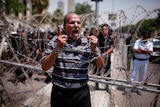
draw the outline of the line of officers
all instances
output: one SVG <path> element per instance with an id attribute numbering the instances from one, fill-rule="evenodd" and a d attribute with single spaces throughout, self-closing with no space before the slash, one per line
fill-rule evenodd
<path id="1" fill-rule="evenodd" d="M 45 49 L 49 40 L 51 40 L 53 36 L 57 35 L 57 32 L 41 32 L 37 30 L 33 31 L 29 31 L 27 32 L 24 30 L 18 30 L 17 32 L 11 33 L 11 36 L 9 36 L 9 42 L 11 43 L 12 49 L 10 48 L 9 47 L 4 50 L 2 54 L 2 59 L 9 60 L 13 61 L 17 59 L 15 58 L 18 57 L 21 63 L 22 62 L 28 64 L 36 64 L 36 62 L 40 62 L 41 57 L 42 58 Z M 101 51 L 103 57 L 104 56 L 108 56 L 106 57 L 105 58 L 106 64 L 104 73 L 108 72 L 110 70 L 111 62 L 111 53 L 113 52 L 114 48 L 115 40 L 113 36 L 112 35 L 113 31 L 108 24 L 105 23 L 99 26 L 100 29 L 95 28 L 97 27 L 91 27 L 90 29 L 86 29 L 83 33 L 85 35 L 94 35 L 98 37 L 98 46 Z M 97 73 L 100 69 L 96 67 L 95 68 L 94 73 Z M 15 54 L 16 53 L 17 56 L 15 57 L 14 53 L 13 55 L 13 50 Z M 96 87 L 98 90 L 98 84 L 97 82 Z M 108 77 L 110 77 L 110 73 L 108 73 Z"/>

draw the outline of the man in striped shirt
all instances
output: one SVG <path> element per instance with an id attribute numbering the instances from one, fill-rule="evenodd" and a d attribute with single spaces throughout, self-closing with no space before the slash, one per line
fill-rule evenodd
<path id="1" fill-rule="evenodd" d="M 91 107 L 89 88 L 87 84 L 88 80 L 88 74 L 87 74 L 89 62 L 93 60 L 95 60 L 96 65 L 101 68 L 104 67 L 104 61 L 97 46 L 98 39 L 94 35 L 90 36 L 83 36 L 80 34 L 81 28 L 81 20 L 79 16 L 74 13 L 70 13 L 65 16 L 63 28 L 64 28 L 64 34 L 61 34 L 60 28 L 58 26 L 58 35 L 53 37 L 50 42 L 49 42 L 43 58 L 42 59 L 42 68 L 45 72 L 46 71 L 54 65 L 54 69 L 52 75 L 52 80 L 53 86 L 51 96 L 51 107 Z"/>

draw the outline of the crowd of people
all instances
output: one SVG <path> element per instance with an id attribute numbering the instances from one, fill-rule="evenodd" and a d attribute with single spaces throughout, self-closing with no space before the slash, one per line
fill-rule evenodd
<path id="1" fill-rule="evenodd" d="M 110 73 L 111 61 L 111 55 L 115 47 L 114 40 L 112 37 L 112 30 L 109 25 L 105 23 L 99 26 L 99 29 L 94 27 L 90 29 L 90 33 L 87 29 L 83 36 L 80 33 L 81 27 L 80 18 L 77 14 L 71 13 L 67 14 L 64 20 L 64 30 L 62 35 L 60 29 L 58 29 L 58 35 L 53 38 L 49 42 L 43 58 L 42 59 L 42 70 L 46 71 L 54 65 L 52 76 L 52 80 L 53 86 L 51 96 L 51 107 L 61 107 L 65 106 L 70 107 L 74 106 L 83 107 L 91 107 L 90 96 L 89 90 L 87 82 L 88 82 L 88 67 L 89 63 L 93 63 L 95 66 L 94 73 L 99 75 L 101 73 L 108 77 L 111 77 Z M 142 82 L 144 80 L 150 55 L 153 50 L 153 43 L 148 40 L 148 36 L 142 32 L 141 33 L 143 37 L 137 40 L 136 39 L 133 49 L 134 56 L 134 60 L 133 71 L 130 78 L 131 82 L 137 81 L 136 76 L 140 74 L 138 82 Z M 106 91 L 108 92 L 110 91 L 106 83 Z M 90 43 L 90 47 L 85 48 L 88 43 Z M 96 89 L 99 89 L 98 83 L 96 83 Z M 93 61 L 91 56 L 92 56 L 97 57 Z M 140 90 L 136 90 L 137 93 L 140 94 Z M 78 62 L 83 62 L 79 66 Z M 87 62 L 88 60 L 93 62 Z"/>
<path id="2" fill-rule="evenodd" d="M 4 60 L 8 60 L 8 61 L 20 63 L 34 65 L 39 65 L 40 63 L 41 58 L 42 58 L 45 47 L 45 46 L 47 43 L 55 34 L 54 32 L 46 32 L 48 33 L 42 32 L 37 31 L 39 30 L 30 31 L 26 31 L 23 29 L 19 29 L 15 32 L 10 32 L 10 33 L 7 37 L 5 41 L 3 50 L 1 55 L 1 59 Z M 31 78 L 33 74 L 33 72 L 32 70 L 28 70 L 27 71 L 25 67 L 24 69 L 26 70 L 27 77 L 26 76 L 22 70 L 21 67 L 17 67 L 12 73 L 15 75 L 14 77 L 7 80 L 13 83 L 21 82 L 25 84 L 27 78 Z M 1 42 L 3 38 L 3 31 L 1 31 Z M 10 69 L 10 66 L 7 65 L 7 69 Z M 48 80 L 46 79 L 47 81 L 44 82 L 48 83 Z M 4 72 L 3 70 L 2 72 Z"/>
<path id="3" fill-rule="evenodd" d="M 36 62 L 39 62 L 41 58 L 45 48 L 45 46 L 47 43 L 55 34 L 54 32 L 46 32 L 48 33 L 37 31 L 38 30 L 32 31 L 18 30 L 15 32 L 11 32 L 6 41 L 7 42 L 7 46 L 5 47 L 3 52 L 2 55 L 2 59 L 7 60 L 15 61 L 17 59 L 14 57 L 18 57 L 19 61 L 23 63 L 32 64 Z"/>
<path id="4" fill-rule="evenodd" d="M 94 72 L 95 74 L 100 75 L 100 73 L 107 74 L 106 77 L 111 77 L 110 73 L 111 61 L 111 55 L 115 47 L 114 40 L 112 36 L 113 31 L 108 24 L 105 23 L 100 25 L 99 28 L 93 27 L 91 29 L 87 29 L 84 33 L 84 35 L 81 35 L 81 19 L 76 13 L 70 13 L 65 16 L 64 21 L 63 30 L 59 26 L 56 32 L 47 32 L 47 33 L 35 31 L 33 32 L 27 32 L 24 30 L 19 31 L 18 30 L 16 34 L 12 34 L 9 38 L 12 48 L 8 47 L 2 54 L 2 59 L 9 60 L 16 60 L 14 53 L 15 53 L 20 61 L 29 64 L 34 64 L 37 62 L 41 63 L 41 66 L 44 71 L 46 71 L 52 67 L 54 68 L 52 74 L 51 83 L 52 81 L 53 85 L 51 96 L 51 107 L 91 107 L 90 96 L 89 88 L 87 83 L 88 81 L 88 69 L 89 63 L 93 63 L 95 67 Z M 131 81 L 136 81 L 136 75 L 140 74 L 139 82 L 142 82 L 146 73 L 149 58 L 150 54 L 153 50 L 153 45 L 150 41 L 142 42 L 149 36 L 143 36 L 143 38 L 136 41 L 133 49 L 134 55 L 134 61 L 133 72 L 131 76 Z M 98 83 L 96 83 L 96 89 L 99 89 Z M 107 84 L 106 86 L 106 90 L 109 91 Z"/>

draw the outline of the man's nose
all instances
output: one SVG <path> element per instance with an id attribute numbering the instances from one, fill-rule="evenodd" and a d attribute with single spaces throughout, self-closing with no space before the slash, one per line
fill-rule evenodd
<path id="1" fill-rule="evenodd" d="M 75 21 L 74 26 L 78 26 L 78 23 L 76 22 Z"/>

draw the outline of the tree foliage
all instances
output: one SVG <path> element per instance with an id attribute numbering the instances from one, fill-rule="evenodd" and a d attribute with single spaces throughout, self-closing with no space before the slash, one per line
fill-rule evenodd
<path id="1" fill-rule="evenodd" d="M 61 25 L 63 22 L 64 17 L 63 14 L 60 9 L 56 9 L 54 12 L 53 17 L 52 19 L 53 23 L 58 23 L 56 24 Z"/>
<path id="2" fill-rule="evenodd" d="M 0 0 L 0 6 L 3 8 L 0 8 L 1 13 L 2 12 L 5 12 L 5 14 L 13 14 L 17 15 L 19 12 L 23 13 L 27 12 L 25 11 L 29 9 L 26 7 L 26 0 L 22 0 L 25 2 L 19 2 L 19 0 Z M 40 14 L 44 11 L 43 10 L 48 8 L 49 4 L 49 0 L 31 0 L 32 4 L 32 14 Z"/>
<path id="3" fill-rule="evenodd" d="M 75 13 L 79 14 L 83 14 L 93 12 L 91 9 L 91 5 L 84 3 L 82 4 L 78 3 L 76 4 Z"/>
<path id="4" fill-rule="evenodd" d="M 160 17 L 159 16 L 153 19 L 148 19 L 144 20 L 144 21 L 141 26 L 140 29 L 144 31 L 153 32 L 156 30 L 160 29 Z M 140 21 L 134 26 L 138 26 L 139 25 L 141 21 Z"/>
<path id="5" fill-rule="evenodd" d="M 75 9 L 75 13 L 79 14 L 80 15 L 90 13 L 94 11 L 92 10 L 91 9 L 92 6 L 86 3 L 80 4 L 81 3 L 77 3 Z M 85 18 L 82 24 L 83 27 L 87 25 L 86 22 L 89 21 L 87 22 L 91 21 L 91 16 L 89 16 Z"/>
<path id="6" fill-rule="evenodd" d="M 160 29 L 160 9 L 157 14 L 157 17 L 152 19 L 147 19 L 143 20 L 145 21 L 141 20 L 134 25 L 130 25 L 124 26 L 120 28 L 117 29 L 122 29 L 122 32 L 126 32 L 128 29 L 129 27 L 130 29 L 130 31 L 134 31 L 137 30 L 137 29 L 141 22 L 143 22 L 139 29 L 138 30 L 148 31 L 149 32 L 153 32 Z"/>
<path id="7" fill-rule="evenodd" d="M 32 11 L 33 9 L 32 14 L 40 14 L 44 11 L 43 10 L 48 8 L 49 4 L 49 0 L 32 0 L 32 9 L 33 7 Z"/>
<path id="8" fill-rule="evenodd" d="M 27 8 L 24 3 L 22 3 L 17 0 L 0 0 L 0 6 L 3 8 L 0 8 L 1 12 L 5 12 L 5 14 L 13 14 L 13 13 L 17 15 L 19 11 L 20 12 L 24 13 L 27 9 Z"/>

